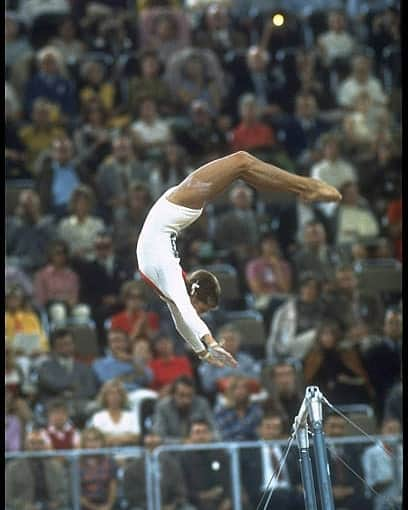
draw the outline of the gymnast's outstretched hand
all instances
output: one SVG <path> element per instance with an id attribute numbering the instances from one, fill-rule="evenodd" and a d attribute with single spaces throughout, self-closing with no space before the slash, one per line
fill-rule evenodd
<path id="1" fill-rule="evenodd" d="M 230 367 L 237 367 L 238 363 L 229 352 L 224 349 L 220 344 L 208 346 L 208 350 L 204 354 L 199 356 L 201 360 L 206 361 L 210 364 L 219 367 L 229 366 Z"/>

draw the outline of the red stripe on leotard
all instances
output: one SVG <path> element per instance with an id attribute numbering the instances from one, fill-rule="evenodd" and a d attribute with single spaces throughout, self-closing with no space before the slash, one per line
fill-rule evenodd
<path id="1" fill-rule="evenodd" d="M 139 272 L 141 276 L 142 280 L 144 280 L 146 284 L 150 286 L 153 290 L 159 294 L 162 298 L 167 299 L 166 297 L 156 285 L 139 269 Z M 187 281 L 187 274 L 182 268 L 182 275 L 184 280 Z"/>

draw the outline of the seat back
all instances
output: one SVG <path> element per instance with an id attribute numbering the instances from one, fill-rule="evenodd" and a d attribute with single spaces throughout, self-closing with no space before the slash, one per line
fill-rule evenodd
<path id="1" fill-rule="evenodd" d="M 385 259 L 369 263 L 359 263 L 355 265 L 355 272 L 358 278 L 360 288 L 372 292 L 402 292 L 402 266 L 398 261 L 391 259 Z"/>
<path id="2" fill-rule="evenodd" d="M 97 334 L 95 326 L 90 322 L 83 324 L 68 324 L 67 329 L 72 333 L 74 341 L 76 356 L 77 359 L 87 364 L 91 364 L 100 354 Z"/>
<path id="3" fill-rule="evenodd" d="M 242 349 L 251 352 L 254 356 L 263 357 L 264 355 L 266 340 L 265 330 L 263 317 L 259 312 L 251 310 L 239 311 L 228 312 L 226 315 L 227 322 L 232 323 L 240 332 L 242 337 L 241 344 Z"/>

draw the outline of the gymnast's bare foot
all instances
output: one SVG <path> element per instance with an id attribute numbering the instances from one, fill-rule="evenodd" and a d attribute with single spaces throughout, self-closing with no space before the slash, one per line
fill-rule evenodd
<path id="1" fill-rule="evenodd" d="M 308 202 L 337 202 L 342 199 L 342 195 L 332 186 L 320 180 L 312 178 L 307 178 L 307 189 L 300 193 L 299 196 L 303 201 Z"/>

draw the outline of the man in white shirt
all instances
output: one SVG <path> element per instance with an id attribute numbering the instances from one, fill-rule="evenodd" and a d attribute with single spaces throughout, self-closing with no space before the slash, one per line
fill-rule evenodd
<path id="1" fill-rule="evenodd" d="M 328 16 L 328 26 L 329 30 L 323 33 L 318 40 L 318 44 L 322 52 L 324 60 L 329 67 L 336 59 L 340 58 L 344 59 L 350 57 L 355 47 L 355 42 L 353 38 L 345 29 L 345 17 L 343 13 L 338 11 L 331 11 Z"/>

